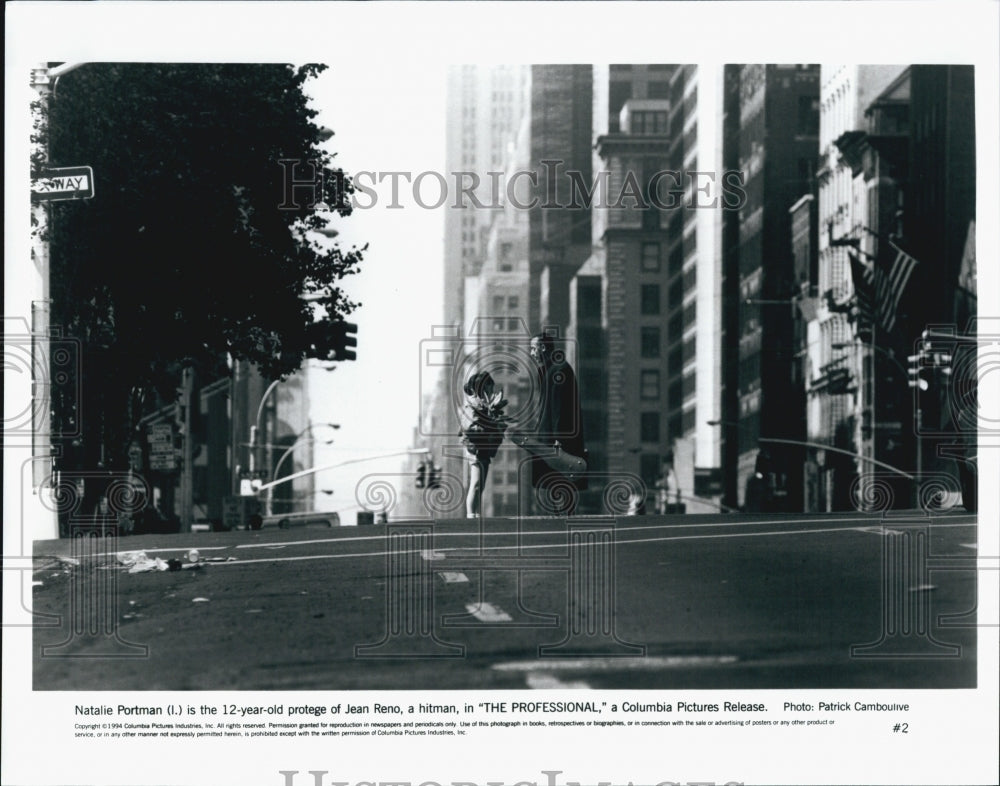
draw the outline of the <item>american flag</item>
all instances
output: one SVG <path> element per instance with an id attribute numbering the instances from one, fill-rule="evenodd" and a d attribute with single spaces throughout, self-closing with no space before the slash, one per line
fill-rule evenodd
<path id="1" fill-rule="evenodd" d="M 898 307 L 904 291 L 917 264 L 917 260 L 903 251 L 890 240 L 888 245 L 897 253 L 888 271 L 876 264 L 874 276 L 874 295 L 877 306 L 877 321 L 883 330 L 890 332 L 895 325 Z"/>

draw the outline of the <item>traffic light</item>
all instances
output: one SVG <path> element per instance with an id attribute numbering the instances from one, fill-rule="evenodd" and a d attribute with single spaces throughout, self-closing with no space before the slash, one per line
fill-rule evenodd
<path id="1" fill-rule="evenodd" d="M 923 365 L 924 357 L 923 353 L 915 355 L 908 356 L 908 386 L 922 391 L 927 391 L 930 387 L 930 381 L 926 378 L 930 371 L 930 369 Z"/>
<path id="2" fill-rule="evenodd" d="M 436 489 L 441 485 L 441 481 L 440 477 L 441 473 L 441 468 L 433 464 L 432 464 L 429 471 L 429 475 L 427 483 L 428 487 L 432 489 Z"/>
<path id="3" fill-rule="evenodd" d="M 334 336 L 335 340 L 334 349 L 334 359 L 340 361 L 348 360 L 353 361 L 357 358 L 356 352 L 351 348 L 357 346 L 357 340 L 356 336 L 358 325 L 355 323 L 341 321 L 334 324 Z"/>
<path id="4" fill-rule="evenodd" d="M 415 482 L 415 486 L 418 488 L 424 488 L 426 484 L 427 468 L 424 462 L 418 466 Z"/>

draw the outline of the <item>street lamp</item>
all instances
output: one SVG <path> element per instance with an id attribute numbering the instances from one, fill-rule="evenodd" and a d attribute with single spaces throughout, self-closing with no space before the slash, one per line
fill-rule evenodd
<path id="1" fill-rule="evenodd" d="M 286 449 L 276 464 L 271 478 L 272 483 L 278 479 L 279 471 L 281 466 L 286 459 L 299 447 L 318 442 L 316 438 L 309 438 L 305 440 L 298 440 Z M 273 486 L 267 487 L 266 508 L 268 515 L 271 515 L 273 506 Z M 323 440 L 322 444 L 327 445 L 333 445 L 334 439 Z"/>
<path id="2" fill-rule="evenodd" d="M 302 442 L 302 437 L 308 433 L 315 427 L 325 426 L 337 431 L 340 427 L 339 423 L 327 423 L 309 424 L 297 434 L 295 436 L 291 444 L 284 452 L 277 462 L 272 473 L 272 482 L 277 480 L 280 467 L 286 458 L 292 454 L 297 447 L 317 442 L 317 438 L 311 438 Z M 269 486 L 267 490 L 266 509 L 270 516 L 273 499 L 273 487 Z M 324 440 L 322 444 L 329 445 L 333 444 L 334 439 Z"/>
<path id="3" fill-rule="evenodd" d="M 264 407 L 268 397 L 281 381 L 280 379 L 273 381 L 265 391 L 260 400 L 255 422 L 251 428 L 249 444 L 249 470 L 251 474 L 255 471 L 255 466 L 257 442 L 257 436 L 260 430 L 261 423 Z"/>

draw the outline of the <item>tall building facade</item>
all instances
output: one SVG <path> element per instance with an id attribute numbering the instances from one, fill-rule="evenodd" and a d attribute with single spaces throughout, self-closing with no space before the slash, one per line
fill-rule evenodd
<path id="1" fill-rule="evenodd" d="M 449 173 L 463 173 L 463 186 L 468 186 L 468 191 L 456 196 L 449 204 L 459 203 L 461 208 L 447 211 L 445 218 L 444 281 L 444 323 L 450 325 L 458 325 L 464 314 L 464 277 L 476 274 L 483 261 L 486 237 L 495 211 L 500 208 L 490 172 L 501 172 L 520 127 L 525 112 L 530 73 L 528 67 L 513 65 L 462 65 L 449 69 L 447 78 L 446 167 Z"/>
<path id="2" fill-rule="evenodd" d="M 590 207 L 573 199 L 571 173 L 576 173 L 588 185 L 592 179 L 593 66 L 569 65 L 534 65 L 531 70 L 529 167 L 534 172 L 532 206 L 529 211 L 529 263 L 530 285 L 529 318 L 533 330 L 543 327 L 558 328 L 563 336 L 570 320 L 569 307 L 570 282 L 591 251 Z"/>
<path id="3" fill-rule="evenodd" d="M 665 321 L 667 362 L 667 432 L 674 445 L 674 467 L 682 494 L 690 499 L 689 511 L 703 510 L 700 500 L 712 500 L 715 505 L 721 496 L 721 467 L 720 434 L 714 423 L 721 418 L 722 388 L 721 342 L 722 338 L 722 228 L 726 210 L 721 189 L 725 169 L 723 151 L 724 70 L 721 66 L 685 65 L 676 69 L 671 78 L 671 139 L 670 168 L 683 174 L 684 207 L 672 210 L 668 225 L 669 243 L 665 254 L 670 280 Z"/>
<path id="4" fill-rule="evenodd" d="M 687 510 L 713 509 L 721 492 L 719 441 L 709 421 L 719 418 L 721 402 L 721 212 L 718 202 L 721 173 L 721 68 L 651 64 L 594 66 L 595 183 L 603 183 L 604 200 L 596 199 L 592 219 L 593 252 L 578 272 L 573 286 L 574 320 L 571 330 L 581 349 L 600 344 L 605 354 L 602 360 L 581 358 L 582 371 L 603 393 L 602 401 L 583 393 L 584 417 L 593 465 L 611 475 L 626 473 L 640 477 L 651 494 L 666 465 L 672 468 Z M 598 307 L 603 315 L 599 326 L 595 316 Z"/>
<path id="5" fill-rule="evenodd" d="M 824 65 L 820 67 L 819 155 L 817 169 L 818 227 L 818 277 L 819 309 L 808 327 L 805 361 L 807 412 L 807 441 L 820 445 L 828 445 L 836 451 L 812 448 L 807 451 L 807 465 L 814 470 L 814 486 L 805 494 L 818 511 L 853 508 L 850 489 L 866 460 L 874 457 L 877 431 L 881 430 L 886 440 L 892 439 L 884 427 L 888 423 L 902 424 L 900 417 L 890 420 L 888 411 L 876 412 L 876 406 L 889 406 L 875 391 L 875 362 L 866 352 L 853 349 L 859 332 L 851 310 L 856 295 L 847 247 L 836 243 L 841 239 L 858 237 L 861 251 L 875 253 L 872 210 L 877 214 L 877 199 L 872 207 L 870 190 L 859 162 L 852 168 L 851 157 L 841 153 L 864 132 L 865 108 L 903 73 L 904 66 Z M 860 462 L 851 457 L 856 454 L 864 457 Z M 881 199 L 889 198 L 885 188 Z"/>
<path id="6" fill-rule="evenodd" d="M 477 280 L 486 260 L 491 228 L 497 215 L 502 212 L 506 194 L 504 172 L 529 106 L 530 67 L 521 65 L 472 65 L 455 66 L 448 70 L 446 92 L 446 167 L 451 177 L 460 177 L 465 190 L 450 201 L 445 217 L 443 318 L 431 337 L 460 345 L 467 341 L 473 320 L 470 316 L 479 306 L 478 298 L 467 301 L 468 279 Z M 429 449 L 434 460 L 446 475 L 465 480 L 465 467 L 462 457 L 456 453 L 459 425 L 457 416 L 455 383 L 448 369 L 443 369 L 438 376 L 423 414 L 414 446 Z"/>
<path id="7" fill-rule="evenodd" d="M 813 441 L 837 447 L 841 454 L 816 452 L 820 510 L 855 507 L 851 491 L 859 475 L 887 467 L 896 475 L 896 505 L 915 504 L 906 475 L 933 470 L 955 471 L 954 462 L 942 461 L 924 432 L 947 431 L 947 405 L 943 408 L 948 368 L 936 360 L 916 389 L 907 384 L 907 356 L 920 356 L 924 329 L 950 323 L 960 332 L 974 311 L 961 279 L 968 266 L 969 237 L 974 237 L 975 192 L 973 68 L 951 66 L 823 66 L 821 81 L 821 155 L 819 171 L 819 288 L 826 297 L 810 330 L 812 380 L 809 390 L 809 435 Z M 852 279 L 848 255 L 853 254 L 886 278 L 901 258 L 900 250 L 917 261 L 888 323 L 861 313 L 857 290 L 865 285 Z"/>
<path id="8" fill-rule="evenodd" d="M 737 440 L 735 475 L 740 492 L 754 473 L 762 469 L 779 509 L 798 509 L 801 505 L 803 446 L 766 440 L 805 441 L 805 405 L 795 337 L 800 320 L 795 297 L 801 294 L 792 251 L 790 210 L 811 187 L 818 148 L 819 116 L 819 66 L 751 64 L 738 67 L 739 121 L 735 140 L 746 199 L 739 213 L 738 249 L 729 260 L 738 270 L 738 302 L 730 304 L 739 314 L 735 350 L 737 409 L 723 418 L 726 436 Z"/>
<path id="9" fill-rule="evenodd" d="M 664 253 L 667 243 L 667 212 L 651 204 L 646 206 L 626 195 L 617 206 L 617 196 L 629 190 L 629 182 L 637 183 L 644 191 L 654 173 L 667 169 L 670 141 L 668 130 L 668 100 L 627 100 L 616 132 L 598 137 L 597 151 L 608 174 L 609 206 L 599 208 L 604 214 L 600 220 L 606 279 L 607 413 L 605 424 L 607 467 L 612 472 L 625 471 L 639 476 L 651 486 L 659 476 L 662 459 L 669 451 L 669 437 L 663 415 L 668 374 L 665 332 L 663 328 L 668 287 L 668 272 Z M 633 130 L 639 117 L 652 119 L 649 132 Z M 582 320 L 577 334 L 584 332 Z"/>

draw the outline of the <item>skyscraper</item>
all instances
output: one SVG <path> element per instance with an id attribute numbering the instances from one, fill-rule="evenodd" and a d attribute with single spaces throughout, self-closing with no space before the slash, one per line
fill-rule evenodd
<path id="1" fill-rule="evenodd" d="M 818 148 L 819 116 L 819 66 L 754 64 L 738 66 L 739 130 L 735 140 L 746 199 L 739 213 L 738 247 L 735 255 L 727 257 L 739 282 L 738 301 L 727 305 L 738 310 L 738 333 L 726 339 L 738 341 L 738 347 L 728 346 L 736 367 L 737 409 L 726 413 L 723 424 L 739 424 L 725 433 L 739 443 L 735 472 L 740 492 L 760 464 L 766 464 L 777 508 L 798 509 L 801 505 L 802 447 L 761 441 L 771 439 L 803 441 L 805 436 L 805 405 L 800 376 L 794 373 L 796 358 L 795 329 L 799 319 L 795 298 L 800 292 L 792 254 L 790 209 L 811 187 Z"/>

